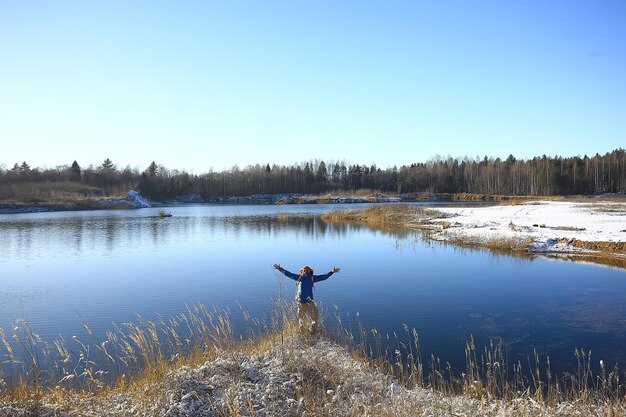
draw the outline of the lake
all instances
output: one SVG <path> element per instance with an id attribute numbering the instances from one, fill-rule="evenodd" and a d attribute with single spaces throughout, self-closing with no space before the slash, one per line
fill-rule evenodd
<path id="1" fill-rule="evenodd" d="M 137 313 L 147 319 L 176 315 L 194 302 L 231 309 L 235 325 L 242 325 L 238 303 L 253 316 L 267 315 L 282 285 L 271 264 L 278 263 L 295 273 L 306 263 L 319 275 L 339 265 L 341 272 L 315 286 L 315 298 L 326 311 L 327 328 L 336 313 L 345 318 L 341 321 L 355 325 L 357 318 L 367 328 L 376 328 L 379 332 L 404 334 L 403 324 L 417 328 L 424 357 L 432 353 L 461 371 L 465 365 L 464 344 L 472 335 L 480 347 L 486 345 L 492 337 L 503 339 L 510 362 L 521 360 L 524 365 L 535 348 L 542 356 L 549 355 L 555 370 L 575 370 L 574 347 L 592 350 L 594 361 L 602 359 L 608 364 L 626 364 L 626 271 L 592 264 L 494 254 L 486 250 L 460 248 L 424 240 L 418 232 L 393 233 L 352 225 L 327 225 L 314 215 L 340 208 L 335 205 L 187 205 L 166 208 L 174 217 L 161 219 L 153 217 L 158 209 L 13 214 L 0 216 L 0 324 L 9 333 L 10 322 L 23 317 L 44 340 L 85 334 L 83 320 L 99 339 L 115 324 L 134 320 Z M 284 278 L 281 295 L 291 299 L 296 284 Z M 361 205 L 341 206 L 353 210 Z"/>

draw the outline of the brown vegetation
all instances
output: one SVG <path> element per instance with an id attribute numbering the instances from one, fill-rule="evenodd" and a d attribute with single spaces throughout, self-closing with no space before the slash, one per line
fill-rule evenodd
<path id="1" fill-rule="evenodd" d="M 46 203 L 64 204 L 73 203 L 87 199 L 98 198 L 104 196 L 104 191 L 99 188 L 74 182 L 66 181 L 64 182 L 29 182 L 10 184 L 0 184 L 0 200 L 3 204 Z"/>
<path id="2" fill-rule="evenodd" d="M 600 252 L 605 252 L 619 254 L 626 254 L 626 241 L 612 242 L 605 242 L 599 241 L 595 242 L 589 241 L 584 241 L 576 239 L 566 241 L 571 245 L 578 248 L 590 250 Z"/>
<path id="3" fill-rule="evenodd" d="M 460 246 L 471 247 L 483 247 L 499 253 L 510 252 L 523 252 L 527 251 L 532 242 L 532 238 L 505 238 L 507 237 L 494 238 L 486 240 L 464 236 L 461 237 L 449 236 L 447 242 Z"/>
<path id="4" fill-rule="evenodd" d="M 622 415 L 625 411 L 624 390 L 619 369 L 606 369 L 602 363 L 598 373 L 592 372 L 590 352 L 575 349 L 575 368 L 571 374 L 559 376 L 551 373 L 549 360 L 540 362 L 537 352 L 526 362 L 509 363 L 505 346 L 496 340 L 481 349 L 470 338 L 465 348 L 466 366 L 460 373 L 435 356 L 423 358 L 417 331 L 404 325 L 405 334 L 385 335 L 358 324 L 358 334 L 343 328 L 341 317 L 336 314 L 337 329 L 326 328 L 321 336 L 298 336 L 291 304 L 278 302 L 269 319 L 254 319 L 242 310 L 245 320 L 252 325 L 249 338 L 235 338 L 228 311 L 212 310 L 198 305 L 171 319 L 151 322 L 140 319 L 108 334 L 106 343 L 78 341 L 81 347 L 78 364 L 53 363 L 49 369 L 41 369 L 36 361 L 29 364 L 25 377 L 9 387 L 0 386 L 0 415 L 24 415 L 55 416 L 62 411 L 72 415 L 180 415 L 184 410 L 195 415 L 335 415 L 538 415 Z M 26 323 L 21 323 L 17 332 L 21 348 L 33 358 L 47 349 Z M 89 355 L 89 346 L 104 350 L 113 369 L 118 366 L 116 377 L 110 384 Z M 9 359 L 18 356 L 3 336 Z M 62 343 L 55 347 L 63 355 L 70 353 Z M 52 375 L 56 378 L 42 385 L 42 375 Z M 69 369 L 69 373 L 58 373 L 59 367 Z M 89 327 L 84 325 L 89 337 L 93 336 Z"/>
<path id="5" fill-rule="evenodd" d="M 321 219 L 326 222 L 346 222 L 368 226 L 368 227 L 381 228 L 386 230 L 399 229 L 417 229 L 428 228 L 424 220 L 444 217 L 441 213 L 433 210 L 429 210 L 419 206 L 402 204 L 384 204 L 382 205 L 374 205 L 368 208 L 360 210 L 347 210 L 343 211 L 337 210 L 322 215 Z"/>

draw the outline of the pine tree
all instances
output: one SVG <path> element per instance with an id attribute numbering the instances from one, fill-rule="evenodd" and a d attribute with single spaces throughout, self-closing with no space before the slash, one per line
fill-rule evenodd
<path id="1" fill-rule="evenodd" d="M 77 182 L 81 181 L 81 168 L 75 159 L 70 168 L 70 180 L 73 181 L 77 181 Z"/>
<path id="2" fill-rule="evenodd" d="M 154 162 L 156 161 L 152 161 L 147 170 L 149 176 L 153 177 L 157 175 L 158 169 L 157 164 Z"/>
<path id="3" fill-rule="evenodd" d="M 104 160 L 101 166 L 104 171 L 111 171 L 115 169 L 115 167 L 111 160 L 108 158 Z"/>
<path id="4" fill-rule="evenodd" d="M 324 161 L 322 160 L 319 165 L 318 168 L 316 176 L 317 181 L 321 182 L 322 183 L 326 183 L 328 179 L 328 174 L 326 165 Z"/>

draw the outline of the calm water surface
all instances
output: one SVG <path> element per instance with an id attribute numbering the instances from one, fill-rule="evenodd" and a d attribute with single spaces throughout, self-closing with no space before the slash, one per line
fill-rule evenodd
<path id="1" fill-rule="evenodd" d="M 424 242 L 416 233 L 395 234 L 354 226 L 327 225 L 315 218 L 299 219 L 275 214 L 316 214 L 337 209 L 337 206 L 191 206 L 170 207 L 173 218 L 154 219 L 155 209 L 0 215 L 0 325 L 7 329 L 13 319 L 25 318 L 44 339 L 86 333 L 81 323 L 84 319 L 99 338 L 115 324 L 134 320 L 136 312 L 149 319 L 158 314 L 168 317 L 184 310 L 186 304 L 200 303 L 232 308 L 235 322 L 240 323 L 237 303 L 256 316 L 269 312 L 280 282 L 271 267 L 276 261 L 294 272 L 306 263 L 322 274 L 337 264 L 343 271 L 316 286 L 316 298 L 328 311 L 328 323 L 335 310 L 354 321 L 357 311 L 364 326 L 386 333 L 403 333 L 403 323 L 418 330 L 424 354 L 433 353 L 458 368 L 464 367 L 464 343 L 473 335 L 479 345 L 487 344 L 490 338 L 503 338 L 510 358 L 524 362 L 535 347 L 542 355 L 549 354 L 556 368 L 574 370 L 574 347 L 592 350 L 594 358 L 626 365 L 626 273 L 622 270 L 587 264 L 539 259 L 527 259 Z M 290 296 L 295 284 L 288 280 L 286 290 Z"/>

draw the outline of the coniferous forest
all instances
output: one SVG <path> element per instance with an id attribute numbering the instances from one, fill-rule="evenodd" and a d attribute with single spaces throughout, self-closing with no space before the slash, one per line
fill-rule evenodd
<path id="1" fill-rule="evenodd" d="M 436 157 L 426 162 L 396 167 L 381 168 L 374 165 L 350 164 L 343 162 L 316 160 L 290 165 L 273 165 L 265 164 L 197 174 L 170 169 L 153 162 L 142 171 L 128 167 L 117 167 L 113 161 L 106 159 L 98 166 L 81 166 L 78 161 L 50 169 L 31 167 L 26 161 L 0 169 L 0 201 L 22 200 L 29 196 L 32 201 L 43 200 L 52 192 L 58 193 L 66 190 L 86 196 L 113 195 L 136 189 L 151 200 L 165 200 L 180 196 L 197 194 L 204 198 L 269 194 L 296 193 L 314 194 L 331 192 L 348 193 L 364 189 L 386 193 L 461 193 L 540 196 L 555 195 L 586 195 L 604 193 L 626 193 L 626 150 L 619 148 L 603 155 L 566 157 L 545 155 L 526 160 L 516 158 L 512 155 L 505 159 L 485 157 L 455 159 Z"/>

